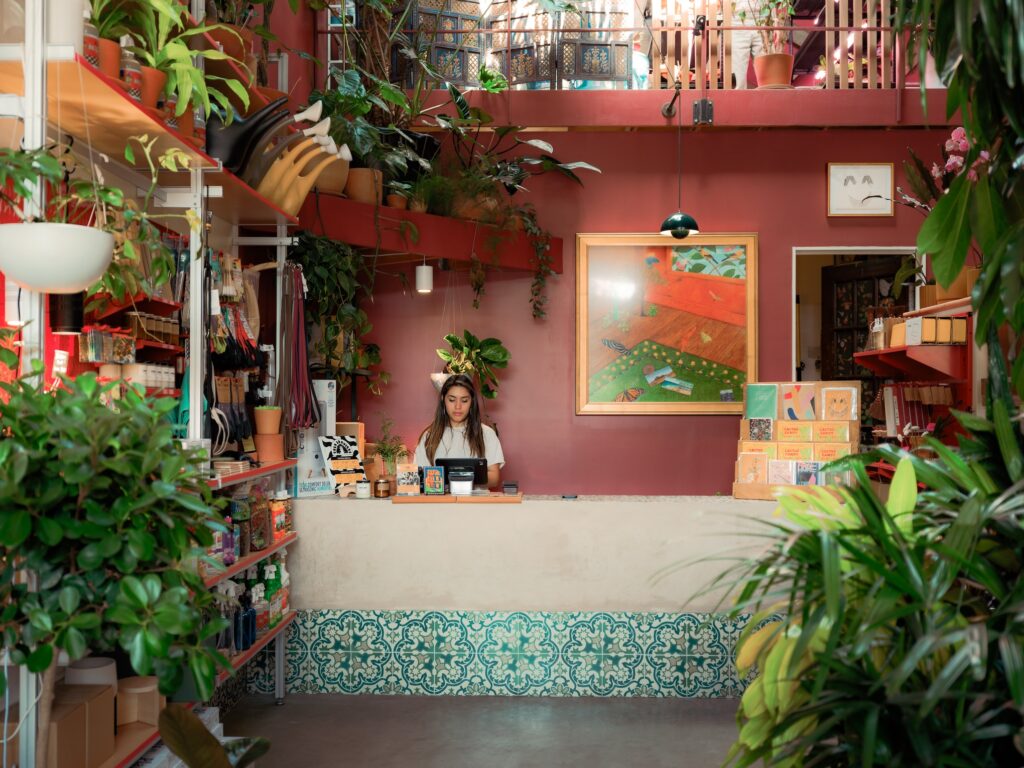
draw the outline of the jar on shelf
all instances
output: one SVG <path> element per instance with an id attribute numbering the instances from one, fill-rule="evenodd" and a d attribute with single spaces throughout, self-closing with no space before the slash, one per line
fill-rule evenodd
<path id="1" fill-rule="evenodd" d="M 245 557 L 251 553 L 251 508 L 247 498 L 232 498 L 229 505 L 229 515 L 238 527 L 238 537 L 239 557 Z"/>
<path id="2" fill-rule="evenodd" d="M 271 521 L 269 505 L 266 498 L 260 497 L 251 499 L 250 538 L 250 551 L 260 551 L 270 546 L 273 541 L 273 532 L 271 526 Z"/>
<path id="3" fill-rule="evenodd" d="M 140 63 L 133 52 L 128 49 L 122 42 L 122 58 L 121 62 L 122 74 L 128 95 L 134 100 L 141 104 L 142 100 L 142 72 Z"/>
<path id="4" fill-rule="evenodd" d="M 91 23 L 91 12 L 87 7 L 83 13 L 84 20 L 83 27 L 83 55 L 87 62 L 94 67 L 99 68 L 99 38 L 97 28 Z"/>

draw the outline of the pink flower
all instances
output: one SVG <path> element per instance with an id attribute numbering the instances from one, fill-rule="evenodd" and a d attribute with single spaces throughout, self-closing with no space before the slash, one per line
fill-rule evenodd
<path id="1" fill-rule="evenodd" d="M 966 133 L 963 127 L 958 127 L 953 130 L 951 137 L 952 139 L 959 142 L 962 141 L 966 141 Z"/>
<path id="2" fill-rule="evenodd" d="M 983 149 L 979 154 L 979 161 L 988 162 L 990 158 L 989 152 Z"/>
<path id="3" fill-rule="evenodd" d="M 958 150 L 963 153 L 967 153 L 969 150 L 969 143 L 965 140 L 961 140 L 958 144 Z"/>
<path id="4" fill-rule="evenodd" d="M 935 180 L 939 181 L 942 178 L 943 172 L 937 163 L 933 163 L 931 170 L 931 174 Z"/>
<path id="5" fill-rule="evenodd" d="M 978 182 L 978 175 L 976 171 L 972 165 L 972 168 L 968 170 L 967 175 L 968 180 L 972 182 Z"/>
<path id="6" fill-rule="evenodd" d="M 963 167 L 964 161 L 964 157 L 957 155 L 952 155 L 946 160 L 945 169 L 947 172 L 958 171 Z"/>
<path id="7" fill-rule="evenodd" d="M 951 139 L 946 141 L 944 147 L 947 152 L 952 152 L 956 151 L 956 144 L 954 140 Z"/>

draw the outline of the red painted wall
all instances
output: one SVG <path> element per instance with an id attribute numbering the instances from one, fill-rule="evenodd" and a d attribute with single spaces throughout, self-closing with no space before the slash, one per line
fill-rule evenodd
<path id="1" fill-rule="evenodd" d="M 604 170 L 601 175 L 586 173 L 582 189 L 561 178 L 544 177 L 529 184 L 542 223 L 565 240 L 566 273 L 549 280 L 549 318 L 533 321 L 528 308 L 530 277 L 524 274 L 489 275 L 481 308 L 474 311 L 466 273 L 434 273 L 434 293 L 424 296 L 403 289 L 396 277 L 381 277 L 368 312 L 375 326 L 370 338 L 380 344 L 393 381 L 380 398 L 358 392 L 359 412 L 369 439 L 376 437 L 382 416 L 393 417 L 397 433 L 412 445 L 431 416 L 436 396 L 426 375 L 442 368 L 434 352 L 446 332 L 467 328 L 479 336 L 499 336 L 511 352 L 511 364 L 502 377 L 498 400 L 488 404 L 487 413 L 497 422 L 507 462 L 503 478 L 518 480 L 522 491 L 533 494 L 709 494 L 730 492 L 738 435 L 738 416 L 576 416 L 574 399 L 575 311 L 574 241 L 578 232 L 652 232 L 675 207 L 675 136 L 670 133 L 639 132 L 627 133 L 574 132 L 541 135 L 553 143 L 559 159 L 590 161 Z M 755 232 L 759 239 L 758 359 L 760 380 L 792 379 L 792 251 L 793 247 L 913 245 L 922 217 L 898 205 L 895 218 L 826 218 L 825 180 L 827 162 L 893 161 L 901 183 L 901 166 L 910 145 L 926 160 L 937 158 L 946 130 L 843 131 L 781 130 L 686 133 L 684 137 L 683 209 L 696 217 L 703 232 Z M 340 411 L 348 415 L 347 396 Z"/>

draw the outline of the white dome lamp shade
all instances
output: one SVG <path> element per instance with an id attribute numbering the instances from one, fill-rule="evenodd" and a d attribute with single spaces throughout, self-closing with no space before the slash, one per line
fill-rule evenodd
<path id="1" fill-rule="evenodd" d="M 29 222 L 31 223 L 0 224 L 0 270 L 6 277 L 24 288 L 41 293 L 77 293 L 85 290 L 100 279 L 112 261 L 115 243 L 113 234 L 89 226 L 51 222 Z"/>

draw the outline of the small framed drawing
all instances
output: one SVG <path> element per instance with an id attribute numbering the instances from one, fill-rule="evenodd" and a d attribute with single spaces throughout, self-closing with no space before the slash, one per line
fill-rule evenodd
<path id="1" fill-rule="evenodd" d="M 833 217 L 856 216 L 894 216 L 894 184 L 893 163 L 829 163 L 827 177 L 827 215 Z"/>

